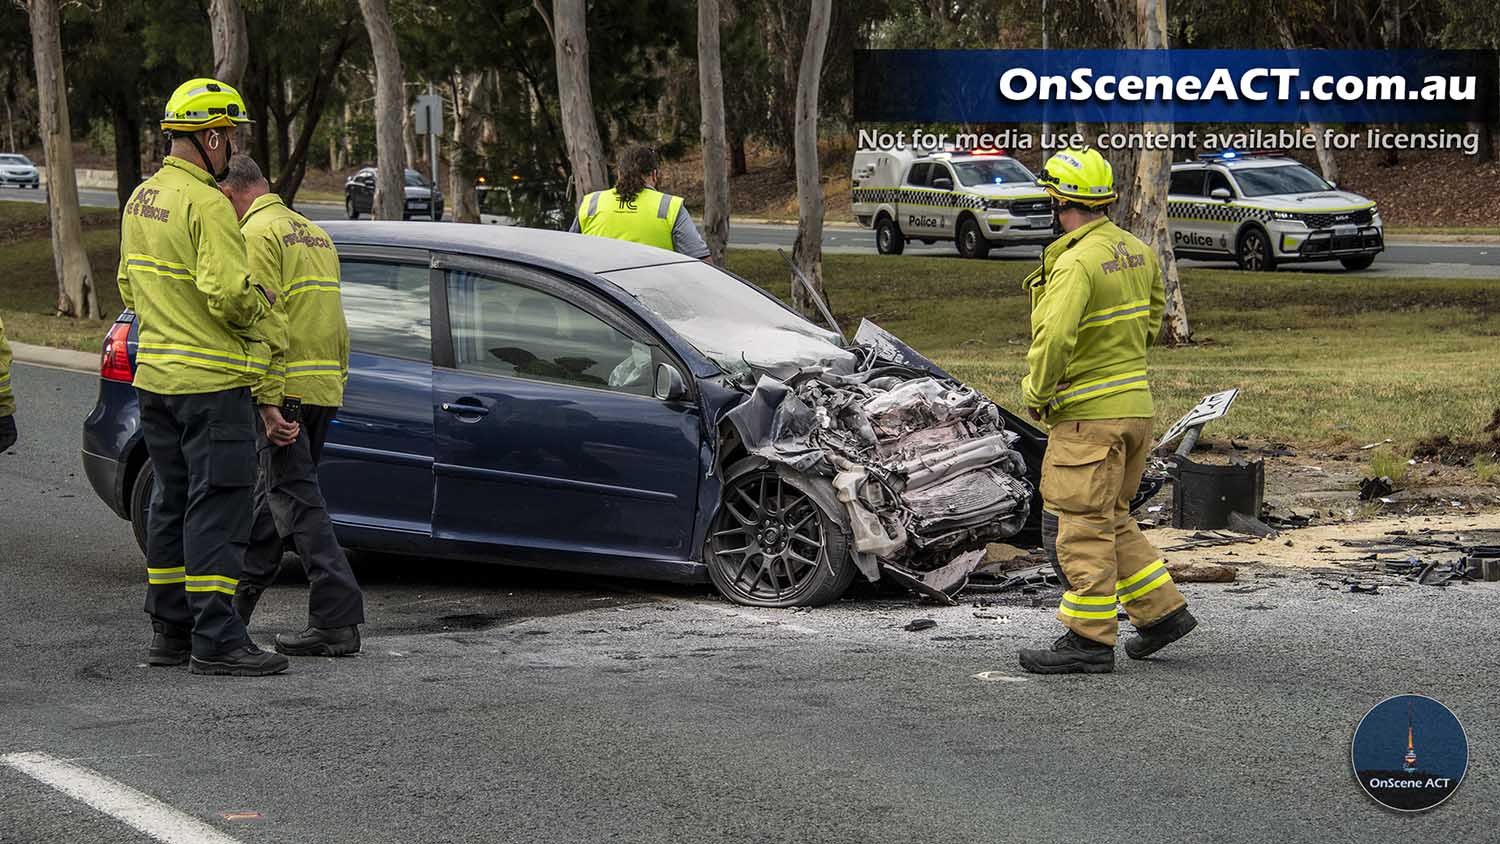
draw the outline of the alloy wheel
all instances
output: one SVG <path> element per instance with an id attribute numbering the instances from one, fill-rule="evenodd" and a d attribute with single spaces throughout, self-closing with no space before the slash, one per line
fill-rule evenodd
<path id="1" fill-rule="evenodd" d="M 783 601 L 806 589 L 825 560 L 825 536 L 819 508 L 810 498 L 771 469 L 746 474 L 726 486 L 720 511 L 714 523 L 709 545 L 726 587 L 744 597 L 759 601 Z"/>

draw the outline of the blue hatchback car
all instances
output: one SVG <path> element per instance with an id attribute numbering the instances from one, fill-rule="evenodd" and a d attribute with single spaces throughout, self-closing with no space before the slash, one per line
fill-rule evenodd
<path id="1" fill-rule="evenodd" d="M 353 351 L 344 404 L 329 433 L 320 470 L 321 484 L 340 539 L 349 548 L 426 557 L 497 562 L 632 577 L 713 583 L 732 600 L 758 606 L 808 605 L 833 600 L 853 579 L 848 520 L 826 483 L 805 482 L 750 457 L 723 417 L 750 392 L 726 387 L 725 360 L 788 373 L 849 352 L 841 336 L 810 323 L 756 286 L 697 260 L 635 244 L 542 230 L 449 224 L 360 222 L 325 225 L 340 250 L 343 298 Z M 97 494 L 143 538 L 154 476 L 141 437 L 134 387 L 135 317 L 129 310 L 117 319 L 104 343 L 99 401 L 84 423 L 83 464 Z M 711 537 L 746 528 L 718 525 L 724 510 L 753 526 L 757 560 L 721 555 Z M 1046 436 L 1002 410 L 1034 487 Z M 1040 506 L 1033 506 L 1024 537 L 1037 542 Z M 746 506 L 720 508 L 732 490 Z"/>

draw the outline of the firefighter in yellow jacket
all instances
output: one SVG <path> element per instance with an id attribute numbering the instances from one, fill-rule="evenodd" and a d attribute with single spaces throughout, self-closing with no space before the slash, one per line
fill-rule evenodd
<path id="1" fill-rule="evenodd" d="M 1032 338 L 1022 396 L 1032 415 L 1051 428 L 1040 481 L 1045 520 L 1056 519 L 1056 556 L 1067 585 L 1056 616 L 1069 630 L 1047 649 L 1021 650 L 1020 665 L 1034 673 L 1113 672 L 1117 627 L 1116 604 L 1124 608 L 1139 634 L 1124 644 L 1128 656 L 1142 659 L 1190 632 L 1196 625 L 1161 556 L 1140 531 L 1129 509 L 1150 455 L 1154 406 L 1147 378 L 1146 353 L 1158 336 L 1165 302 L 1161 270 L 1152 249 L 1105 217 L 1105 209 L 1116 197 L 1111 166 L 1095 149 L 1065 149 L 1048 160 L 1038 181 L 1051 196 L 1064 234 L 1045 249 L 1042 266 L 1025 280 L 1032 304 Z"/>
<path id="2" fill-rule="evenodd" d="M 650 147 L 633 144 L 622 151 L 617 162 L 616 185 L 612 188 L 587 194 L 582 201 L 570 231 L 656 246 L 702 260 L 710 260 L 710 251 L 684 206 L 683 198 L 656 190 L 660 176 L 656 154 Z"/>
<path id="3" fill-rule="evenodd" d="M 150 665 L 189 664 L 192 673 L 255 676 L 286 670 L 287 657 L 256 648 L 232 605 L 250 532 L 255 474 L 254 394 L 271 396 L 260 403 L 261 418 L 277 439 L 295 438 L 298 428 L 282 419 L 274 401 L 282 375 L 277 338 L 267 328 L 273 294 L 251 282 L 245 248 L 233 209 L 215 182 L 226 170 L 239 125 L 250 122 L 243 100 L 233 87 L 202 77 L 185 82 L 169 98 L 161 124 L 172 140 L 161 170 L 137 187 L 122 210 L 121 258 L 116 279 L 125 305 L 137 313 L 139 335 L 135 379 L 143 435 L 156 477 L 147 532 L 147 610 L 156 632 L 147 656 Z"/>
<path id="4" fill-rule="evenodd" d="M 341 405 L 349 358 L 349 338 L 341 300 L 338 255 L 328 234 L 273 195 L 259 167 L 248 156 L 236 155 L 220 187 L 234 207 L 246 240 L 251 276 L 278 293 L 273 310 L 277 330 L 285 334 L 285 396 L 262 396 L 279 404 L 294 396 L 302 431 L 296 441 L 282 447 L 268 441 L 263 430 L 257 443 L 261 469 L 255 496 L 255 517 L 243 572 L 233 605 L 247 625 L 262 592 L 274 581 L 283 554 L 284 536 L 296 549 L 309 582 L 309 624 L 301 633 L 276 635 L 275 646 L 282 654 L 308 656 L 346 656 L 360 651 L 359 624 L 364 622 L 362 593 L 333 529 L 318 483 L 317 466 L 329 427 Z"/>
<path id="5" fill-rule="evenodd" d="M 0 454 L 6 451 L 17 442 L 17 431 L 14 420 L 15 403 L 10 381 L 10 369 L 12 354 L 9 345 L 5 342 L 3 322 L 0 322 Z"/>

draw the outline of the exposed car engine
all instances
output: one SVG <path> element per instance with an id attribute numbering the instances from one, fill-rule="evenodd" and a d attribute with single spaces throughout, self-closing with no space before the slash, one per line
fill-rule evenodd
<path id="1" fill-rule="evenodd" d="M 750 398 L 728 414 L 750 452 L 800 472 L 829 478 L 849 520 L 856 563 L 871 581 L 878 578 L 881 564 L 920 573 L 946 567 L 958 556 L 1019 533 L 1029 516 L 1031 492 L 1023 456 L 1012 448 L 1019 435 L 1006 430 L 1001 413 L 989 398 L 945 374 L 904 359 L 891 336 L 867 322 L 856 337 L 856 364 L 803 367 L 783 380 L 762 371 Z"/>

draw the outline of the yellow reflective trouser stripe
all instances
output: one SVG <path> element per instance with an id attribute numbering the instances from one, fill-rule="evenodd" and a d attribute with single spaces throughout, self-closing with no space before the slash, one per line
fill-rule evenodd
<path id="1" fill-rule="evenodd" d="M 186 575 L 186 590 L 190 592 L 202 592 L 215 591 L 230 595 L 234 595 L 239 580 L 219 575 Z"/>
<path id="2" fill-rule="evenodd" d="M 308 292 L 319 291 L 332 291 L 336 292 L 340 289 L 338 280 L 334 278 L 314 277 L 309 276 L 295 279 L 286 286 L 284 295 L 289 298 Z"/>
<path id="3" fill-rule="evenodd" d="M 1166 568 L 1163 559 L 1159 559 L 1117 584 L 1117 598 L 1122 603 L 1128 603 L 1158 588 L 1171 580 L 1170 573 Z"/>
<path id="4" fill-rule="evenodd" d="M 335 360 L 301 360 L 288 362 L 286 369 L 286 378 L 315 376 L 329 374 L 341 374 L 343 370 L 342 362 Z"/>
<path id="5" fill-rule="evenodd" d="M 126 266 L 145 270 L 163 276 L 179 280 L 192 281 L 194 277 L 192 270 L 184 264 L 162 260 L 148 255 L 133 253 L 126 256 Z"/>
<path id="6" fill-rule="evenodd" d="M 147 567 L 148 583 L 152 585 L 165 585 L 186 582 L 185 566 L 173 567 L 161 568 Z"/>
<path id="7" fill-rule="evenodd" d="M 1079 595 L 1070 591 L 1065 591 L 1058 610 L 1065 615 L 1083 619 L 1110 619 L 1115 617 L 1116 612 L 1115 608 L 1116 600 L 1115 596 L 1095 596 Z"/>
<path id="8" fill-rule="evenodd" d="M 269 360 L 198 347 L 163 344 L 149 344 L 143 343 L 138 346 L 137 358 L 176 359 L 183 362 L 190 362 L 198 365 L 216 367 L 239 372 L 266 373 L 271 365 Z"/>
<path id="9" fill-rule="evenodd" d="M 1120 305 L 1096 311 L 1086 314 L 1080 322 L 1079 330 L 1099 327 L 1112 324 L 1126 320 L 1149 317 L 1150 308 L 1150 300 L 1137 300 Z"/>
<path id="10" fill-rule="evenodd" d="M 1059 394 L 1053 398 L 1049 404 L 1054 410 L 1079 399 L 1098 397 L 1136 388 L 1139 385 L 1145 385 L 1147 381 L 1147 373 L 1144 369 L 1073 386 L 1065 392 Z"/>

